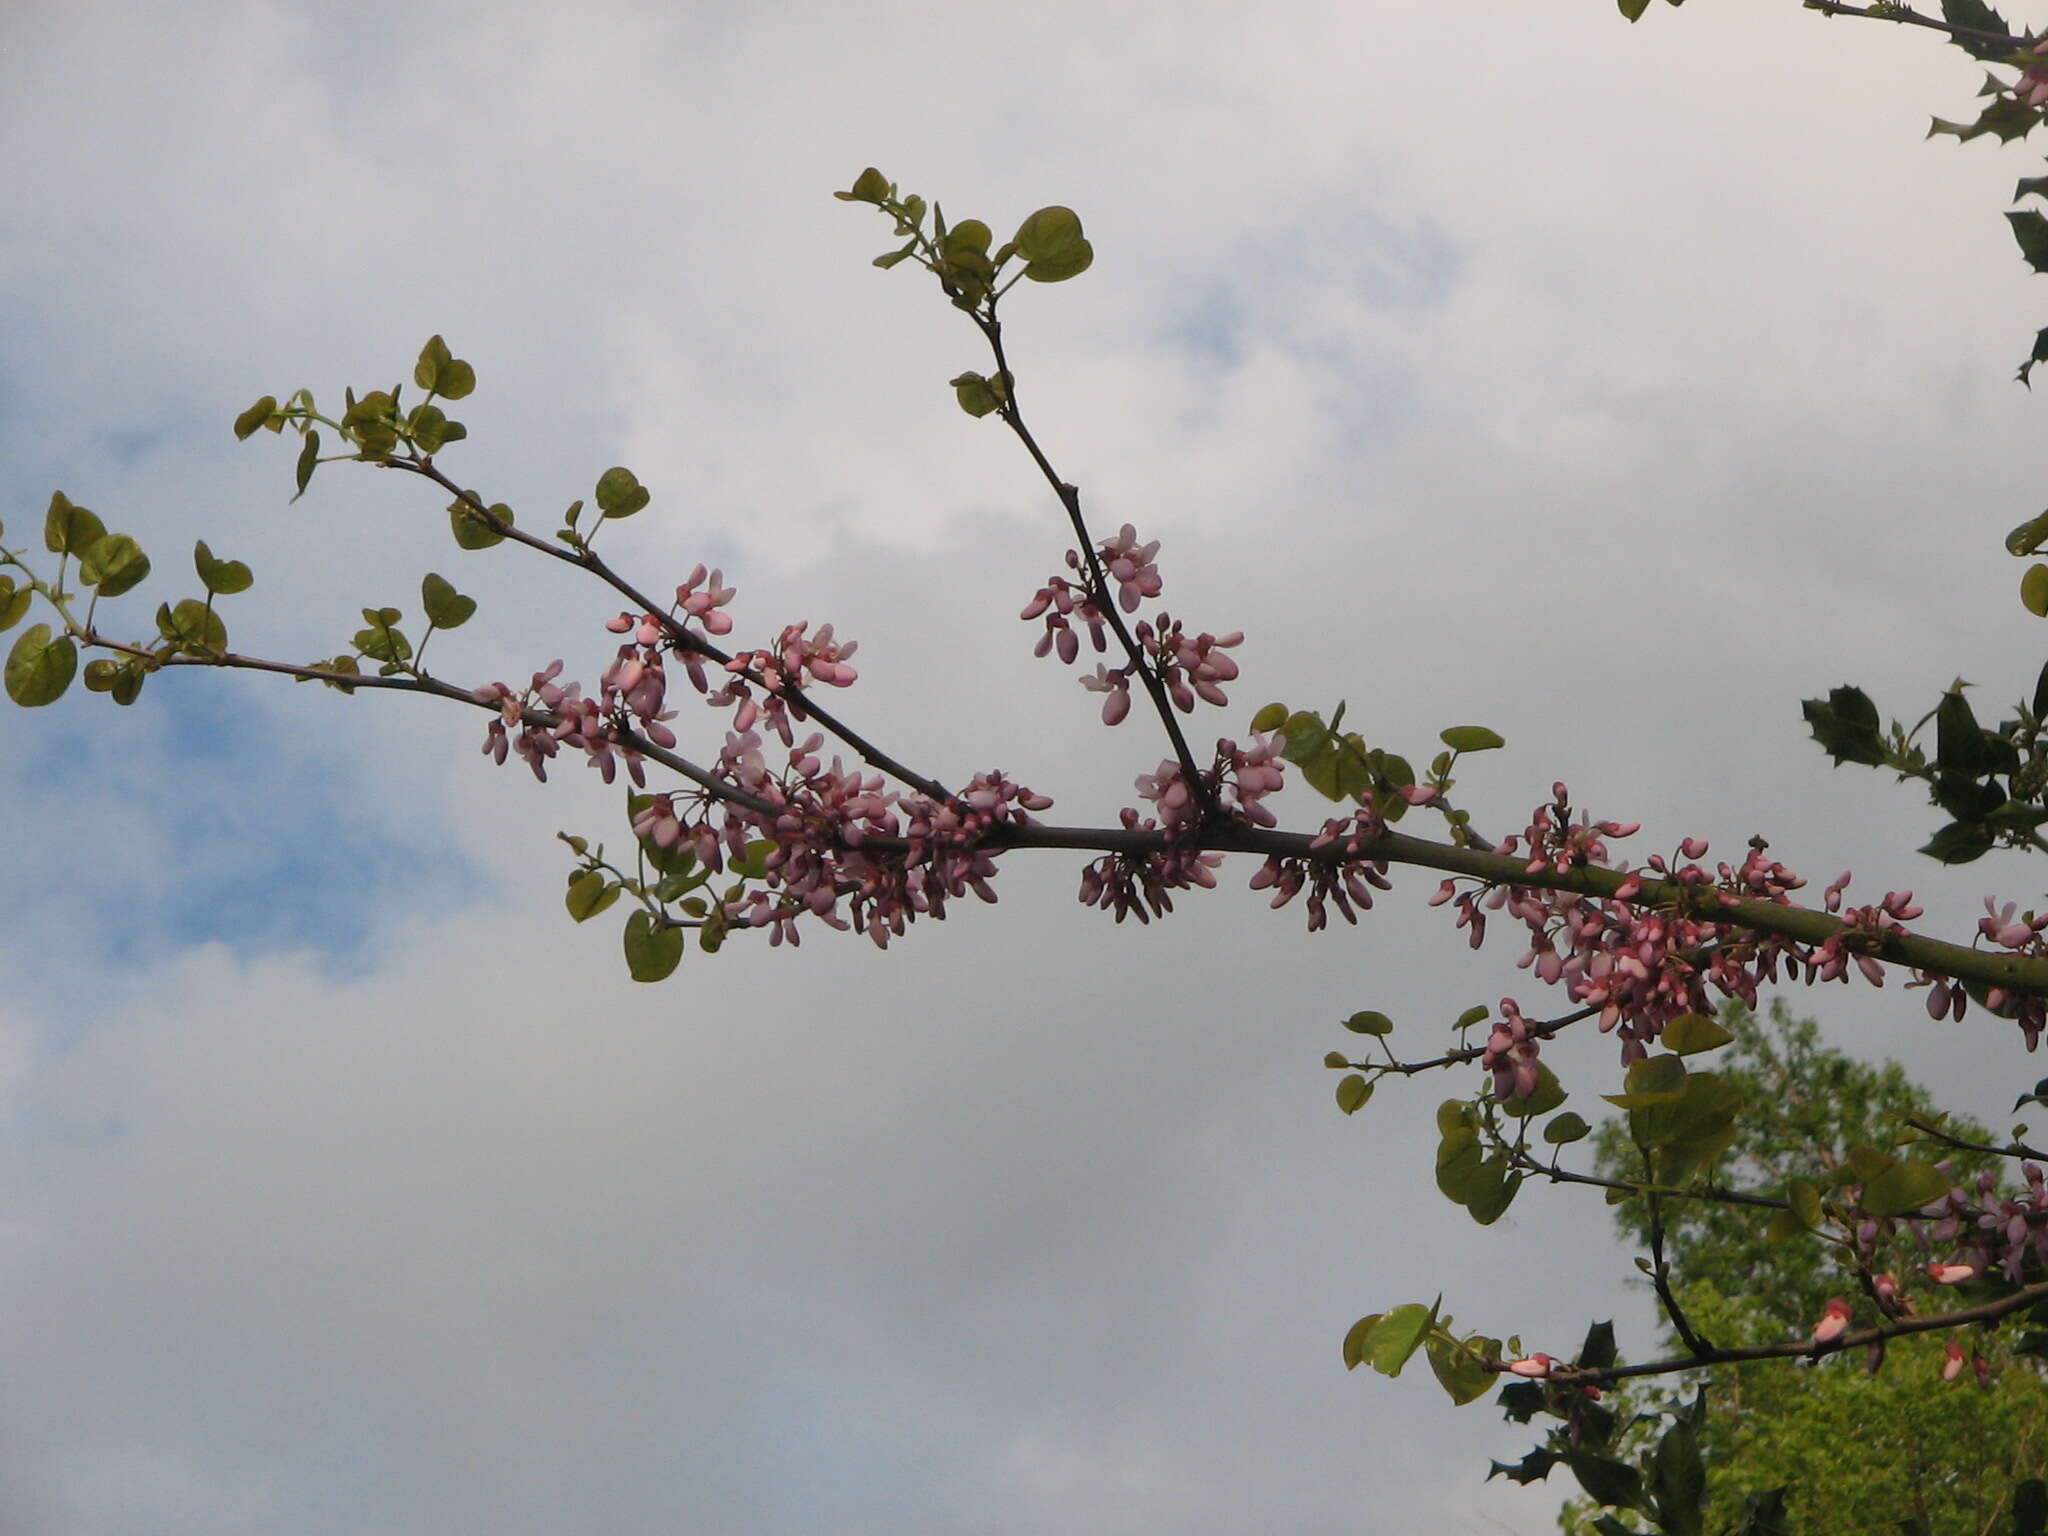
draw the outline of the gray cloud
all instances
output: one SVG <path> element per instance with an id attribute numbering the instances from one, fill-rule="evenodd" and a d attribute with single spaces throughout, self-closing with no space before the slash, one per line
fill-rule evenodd
<path id="1" fill-rule="evenodd" d="M 1924 114 L 1966 100 L 1975 74 L 1885 30 L 1774 16 L 1481 6 L 1421 29 L 1400 7 L 1045 7 L 989 28 L 910 7 L 355 7 L 244 4 L 197 28 L 124 6 L 24 7 L 0 77 L 0 140 L 21 144 L 0 226 L 0 469 L 11 546 L 57 484 L 144 540 L 168 576 L 202 535 L 260 576 L 229 612 L 239 646 L 299 658 L 340 646 L 364 603 L 407 602 L 428 567 L 484 600 L 437 661 L 463 680 L 601 665 L 612 603 L 519 560 L 455 553 L 419 486 L 337 465 L 287 510 L 288 444 L 227 442 L 226 421 L 259 392 L 383 384 L 438 329 L 482 374 L 455 470 L 541 528 L 613 461 L 635 466 L 658 506 L 606 539 L 654 587 L 708 558 L 738 580 L 743 626 L 830 619 L 863 641 L 860 720 L 953 778 L 1000 762 L 1080 819 L 1109 819 L 1161 749 L 1137 721 L 1112 734 L 1011 617 L 1065 545 L 1028 463 L 945 399 L 974 339 L 908 275 L 867 269 L 887 229 L 824 195 L 867 162 L 996 225 L 1052 199 L 1081 208 L 1102 257 L 1082 284 L 1017 296 L 1011 333 L 1032 419 L 1100 517 L 1161 537 L 1172 611 L 1249 635 L 1227 731 L 1268 697 L 1350 707 L 1372 739 L 1419 752 L 1441 726 L 1484 719 L 1516 749 L 1467 776 L 1474 809 L 1508 827 L 1561 776 L 1602 812 L 1644 819 L 1644 844 L 1765 832 L 1808 875 L 1920 886 L 1956 930 L 1987 883 L 2023 896 L 2016 865 L 1945 877 L 1908 855 L 1924 818 L 1884 783 L 1834 772 L 1801 738 L 1797 699 L 1852 677 L 1906 713 L 1962 669 L 1996 698 L 2032 684 L 2031 640 L 1997 536 L 2030 511 L 2031 403 L 2003 380 L 2032 293 L 1996 219 L 2016 157 L 1918 145 Z M 1011 861 L 1001 900 L 880 955 L 818 935 L 794 955 L 738 946 L 655 990 L 622 979 L 612 931 L 563 919 L 553 829 L 616 835 L 616 798 L 565 767 L 547 789 L 477 762 L 478 723 L 392 702 L 199 680 L 162 680 L 118 720 L 77 699 L 0 734 L 0 780 L 18 899 L 3 937 L 0 1526 L 28 1532 L 1544 1530 L 1556 1495 L 1479 1486 L 1480 1464 L 1524 1442 L 1419 1382 L 1345 1377 L 1336 1344 L 1358 1314 L 1441 1290 L 1461 1320 L 1569 1348 L 1593 1307 L 1644 1323 L 1599 1209 L 1535 1188 L 1485 1233 L 1428 1191 L 1427 1088 L 1339 1118 L 1318 1062 L 1352 1008 L 1385 1007 L 1411 1039 L 1523 982 L 1505 940 L 1475 962 L 1412 876 L 1361 931 L 1310 938 L 1236 889 L 1140 932 L 1075 909 L 1070 863 Z M 1794 997 L 1981 1109 L 2018 1059 L 1994 1025 L 1935 1032 L 1896 990 Z M 292 915 L 258 927 L 178 910 L 224 890 Z M 1590 1098 L 1609 1053 L 1597 1040 L 1556 1053 Z"/>

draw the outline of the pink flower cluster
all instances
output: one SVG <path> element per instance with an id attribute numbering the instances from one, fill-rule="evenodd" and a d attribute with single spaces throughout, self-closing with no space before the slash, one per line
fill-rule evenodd
<path id="1" fill-rule="evenodd" d="M 1180 711 L 1192 713 L 1197 699 L 1221 706 L 1229 702 L 1221 685 L 1239 676 L 1238 664 L 1224 652 L 1242 643 L 1243 633 L 1189 635 L 1180 622 L 1163 613 L 1137 624 L 1132 635 L 1145 661 Z M 1051 576 L 1020 613 L 1021 620 L 1043 619 L 1045 629 L 1033 651 L 1040 658 L 1055 651 L 1062 663 L 1072 665 L 1081 648 L 1075 623 L 1084 626 L 1097 653 L 1108 650 L 1108 624 L 1080 553 L 1070 548 L 1064 557 L 1070 576 Z M 1160 544 L 1155 540 L 1140 544 L 1133 526 L 1125 523 L 1116 536 L 1101 541 L 1097 548 L 1106 580 L 1117 583 L 1117 605 L 1126 613 L 1135 612 L 1144 600 L 1159 597 L 1164 584 L 1154 559 Z M 1098 663 L 1093 673 L 1078 680 L 1087 691 L 1103 694 L 1102 719 L 1114 727 L 1129 714 L 1132 665 L 1114 668 Z"/>
<path id="2" fill-rule="evenodd" d="M 1162 760 L 1155 772 L 1135 779 L 1140 797 L 1152 802 L 1159 815 L 1147 818 L 1131 807 L 1120 813 L 1124 828 L 1136 831 L 1164 831 L 1170 840 L 1167 848 L 1152 855 L 1106 855 L 1084 868 L 1080 892 L 1082 903 L 1113 912 L 1119 922 L 1133 914 L 1143 923 L 1172 911 L 1171 891 L 1192 888 L 1213 888 L 1222 854 L 1199 851 L 1171 840 L 1192 833 L 1200 818 L 1200 802 L 1175 760 Z M 1202 777 L 1202 787 L 1219 813 L 1252 825 L 1271 827 L 1277 820 L 1261 801 L 1284 785 L 1283 737 L 1259 735 L 1246 748 L 1229 739 L 1218 740 L 1215 763 Z"/>
<path id="3" fill-rule="evenodd" d="M 1513 884 L 1460 888 L 1456 878 L 1443 881 L 1432 904 L 1454 903 L 1475 949 L 1483 943 L 1489 911 L 1504 911 L 1527 927 L 1531 944 L 1518 963 L 1546 984 L 1563 985 L 1573 1001 L 1599 1010 L 1600 1029 L 1617 1033 L 1625 1062 L 1641 1059 L 1672 1018 L 1713 1011 L 1715 992 L 1755 1006 L 1760 987 L 1785 972 L 1808 981 L 1844 979 L 1852 965 L 1876 985 L 1883 971 L 1872 952 L 1920 912 L 1908 892 L 1889 892 L 1881 903 L 1842 912 L 1849 926 L 1815 947 L 1716 919 L 1717 907 L 1751 899 L 1786 905 L 1805 880 L 1768 856 L 1766 842 L 1753 838 L 1741 864 L 1701 865 L 1709 844 L 1695 837 L 1684 840 L 1671 858 L 1653 854 L 1639 870 L 1610 862 L 1608 841 L 1633 835 L 1636 824 L 1572 817 L 1567 788 L 1560 782 L 1520 836 L 1504 839 L 1501 852 L 1524 852 L 1529 874 L 1560 874 L 1583 868 L 1614 868 L 1625 878 L 1609 898 Z M 1488 1048 L 1509 1066 L 1513 1084 L 1531 1081 L 1538 1039 L 1516 1031 L 1504 1006 L 1504 1039 Z M 1650 906 L 1637 900 L 1652 875 L 1686 893 L 1687 899 Z M 1828 891 L 1828 909 L 1838 911 L 1846 873 Z M 1496 1086 L 1510 1085 L 1497 1069 Z"/>
<path id="4" fill-rule="evenodd" d="M 1501 1003 L 1501 1020 L 1493 1025 L 1481 1058 L 1481 1066 L 1492 1074 L 1494 1095 L 1500 1101 L 1526 1099 L 1535 1092 L 1539 1082 L 1538 1045 L 1514 1000 L 1504 998 Z"/>
<path id="5" fill-rule="evenodd" d="M 797 741 L 793 724 L 806 719 L 800 688 L 811 683 L 844 688 L 855 682 L 854 643 L 839 641 L 828 623 L 811 634 L 807 621 L 784 627 L 773 646 L 740 652 L 724 663 L 725 684 L 713 692 L 704 662 L 716 653 L 688 619 L 719 635 L 732 629 L 722 608 L 735 595 L 720 573 L 699 567 L 677 590 L 677 617 L 620 614 L 606 627 L 629 638 L 603 676 L 598 699 L 583 698 L 579 686 L 559 684 L 560 660 L 537 674 L 522 694 L 496 682 L 475 690 L 477 699 L 497 706 L 483 749 L 502 764 L 515 748 L 544 781 L 546 763 L 565 746 L 583 749 L 608 783 L 622 760 L 634 784 L 645 787 L 644 762 L 629 733 L 667 750 L 677 745 L 666 704 L 668 655 L 677 655 L 707 704 L 734 710 L 724 746 L 708 775 L 716 786 L 656 794 L 634 820 L 634 834 L 663 849 L 687 847 L 707 869 L 722 870 L 757 838 L 770 842 L 763 883 L 729 904 L 724 915 L 736 925 L 767 928 L 772 943 L 799 943 L 801 918 L 864 933 L 883 948 L 917 916 L 943 917 L 946 903 L 971 893 L 990 902 L 999 828 L 1025 824 L 1053 802 L 995 772 L 978 775 L 959 793 L 946 798 L 888 790 L 881 776 L 819 757 L 825 738 L 816 731 Z M 780 771 L 769 767 L 762 731 L 779 736 L 788 756 Z"/>
<path id="6" fill-rule="evenodd" d="M 1373 908 L 1373 890 L 1390 890 L 1385 861 L 1365 858 L 1362 843 L 1385 835 L 1386 823 L 1375 807 L 1365 805 L 1348 817 L 1329 819 L 1309 846 L 1314 854 L 1335 846 L 1342 856 L 1339 860 L 1269 857 L 1248 883 L 1253 890 L 1274 889 L 1270 906 L 1278 910 L 1307 888 L 1308 931 L 1320 931 L 1327 925 L 1329 905 L 1334 905 L 1347 922 L 1356 925 L 1356 912 Z"/>
<path id="7" fill-rule="evenodd" d="M 2036 958 L 2048 953 L 2048 944 L 2041 936 L 2048 927 L 2048 916 L 2030 911 L 2016 915 L 2015 903 L 1998 904 L 1995 897 L 1985 898 L 1986 916 L 1978 920 L 1979 937 L 2017 954 Z M 2002 988 L 1986 988 L 1984 1003 L 1995 1014 L 2018 1023 L 2029 1051 L 2037 1049 L 2044 1027 L 2048 1027 L 2048 999 L 2014 993 Z M 1913 985 L 1928 985 L 1927 1010 L 1931 1018 L 1963 1018 L 1969 999 L 1963 984 L 1922 971 Z"/>
<path id="8" fill-rule="evenodd" d="M 1950 1258 L 1930 1266 L 1930 1274 L 1940 1283 L 1954 1283 L 1997 1268 L 2015 1285 L 2020 1284 L 2031 1261 L 2037 1270 L 2048 1265 L 2048 1183 L 2040 1166 L 2028 1160 L 2020 1165 L 2026 1190 L 2012 1193 L 2002 1192 L 1995 1174 L 1988 1170 L 1978 1176 L 1972 1188 L 1957 1187 L 1921 1213 L 1930 1224 L 1923 1229 L 1914 1225 L 1923 1242 L 1954 1247 Z"/>

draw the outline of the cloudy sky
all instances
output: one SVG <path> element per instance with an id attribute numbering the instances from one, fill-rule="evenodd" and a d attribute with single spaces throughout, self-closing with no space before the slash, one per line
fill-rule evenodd
<path id="1" fill-rule="evenodd" d="M 997 765 L 1056 797 L 1061 820 L 1109 821 L 1162 749 L 1140 718 L 1113 732 L 1013 615 L 1066 548 L 1056 508 L 1005 433 L 956 411 L 944 380 L 982 362 L 973 333 L 910 269 L 874 272 L 885 223 L 826 195 L 868 165 L 999 230 L 1052 201 L 1080 210 L 1099 255 L 1083 280 L 1012 296 L 1012 355 L 1035 427 L 1099 518 L 1161 539 L 1168 607 L 1200 628 L 1245 630 L 1243 685 L 1200 729 L 1237 734 L 1266 700 L 1349 708 L 1369 740 L 1424 757 L 1441 726 L 1482 721 L 1512 743 L 1464 781 L 1483 823 L 1510 829 L 1559 777 L 1599 813 L 1642 820 L 1644 852 L 1697 832 L 1726 852 L 1760 831 L 1795 869 L 1927 894 L 1932 929 L 1962 935 L 1987 889 L 2026 899 L 2033 870 L 1993 860 L 1948 879 L 1914 854 L 1932 814 L 1873 775 L 1835 772 L 1803 738 L 1799 699 L 1851 679 L 1915 715 L 1959 672 L 1997 702 L 2031 688 L 2040 646 L 1999 537 L 2037 509 L 2040 409 L 2009 377 L 2042 310 L 1998 213 L 2029 151 L 1921 142 L 1928 113 L 1966 116 L 1979 74 L 1930 38 L 1738 0 L 1622 23 L 1605 0 L 1461 5 L 1046 4 L 987 14 L 927 5 L 9 4 L 0 7 L 0 518 L 18 548 L 57 486 L 150 549 L 160 574 L 114 610 L 139 632 L 159 599 L 190 595 L 193 539 L 255 568 L 255 590 L 223 603 L 237 649 L 299 661 L 343 647 L 365 604 L 417 609 L 421 573 L 443 571 L 482 606 L 431 658 L 459 683 L 602 668 L 615 604 L 511 549 L 464 555 L 420 484 L 338 465 L 289 507 L 292 444 L 227 432 L 256 395 L 387 386 L 438 331 L 480 374 L 452 471 L 540 529 L 616 462 L 654 489 L 653 508 L 607 533 L 610 555 L 657 591 L 701 560 L 727 569 L 742 639 L 827 620 L 863 645 L 849 714 L 949 781 Z M 1429 1187 L 1431 1081 L 1342 1119 L 1319 1061 L 1354 1008 L 1383 1008 L 1421 1055 L 1464 1007 L 1528 987 L 1507 937 L 1473 958 L 1413 873 L 1364 927 L 1310 938 L 1232 879 L 1161 926 L 1120 929 L 1074 903 L 1075 857 L 1013 857 L 998 906 L 919 930 L 887 955 L 821 932 L 796 953 L 739 943 L 651 989 L 625 979 L 614 916 L 578 929 L 561 912 L 562 828 L 619 841 L 617 797 L 567 767 L 547 787 L 479 758 L 480 719 L 427 703 L 188 673 L 156 679 L 131 711 L 79 692 L 40 714 L 0 713 L 0 1147 L 0 1531 L 37 1536 L 202 1533 L 1546 1531 L 1559 1491 L 1481 1485 L 1484 1461 L 1528 1442 L 1422 1380 L 1346 1376 L 1337 1346 L 1356 1316 L 1441 1292 L 1460 1321 L 1568 1352 L 1592 1315 L 1648 1326 L 1599 1207 L 1539 1189 L 1482 1232 Z M 1795 996 L 1845 1042 L 1905 1059 L 1956 1108 L 1992 1115 L 2037 1068 L 1996 1024 L 1934 1027 L 1898 987 Z M 1593 1101 L 1612 1058 L 1597 1040 L 1555 1057 Z"/>

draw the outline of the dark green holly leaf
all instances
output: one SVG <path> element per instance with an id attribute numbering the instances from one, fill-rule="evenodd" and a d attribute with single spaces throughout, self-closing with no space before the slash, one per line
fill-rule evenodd
<path id="1" fill-rule="evenodd" d="M 2048 1531 L 2048 1484 L 2039 1478 L 2030 1478 L 2015 1484 L 2011 1510 L 2011 1536 L 2044 1536 Z"/>
<path id="2" fill-rule="evenodd" d="M 1937 744 L 1936 761 L 1943 772 L 1968 778 L 1981 773 L 1990 766 L 1985 749 L 1984 734 L 1964 693 L 1957 686 L 1944 693 L 1936 710 Z"/>
<path id="3" fill-rule="evenodd" d="M 1833 688 L 1827 700 L 1805 700 L 1801 709 L 1816 741 L 1829 753 L 1837 765 L 1847 761 L 1876 766 L 1885 760 L 1878 711 L 1865 693 L 1856 687 Z"/>
<path id="4" fill-rule="evenodd" d="M 1957 865 L 1972 862 L 1990 850 L 1993 845 L 1992 834 L 1981 824 L 1952 822 L 1939 830 L 1927 844 L 1917 850 L 1945 864 Z"/>
<path id="5" fill-rule="evenodd" d="M 1561 1459 L 1556 1453 L 1544 1447 L 1537 1447 L 1528 1452 L 1519 1463 L 1492 1462 L 1487 1481 L 1496 1476 L 1503 1476 L 1521 1485 L 1545 1479 L 1548 1471 Z M 1500 1401 L 1505 1403 L 1510 1393 L 1534 1393 L 1540 1405 L 1541 1393 L 1534 1383 L 1516 1382 L 1503 1389 Z M 1528 1422 L 1525 1414 L 1519 1421 Z"/>
<path id="6" fill-rule="evenodd" d="M 1642 1502 L 1641 1476 L 1635 1467 L 1573 1447 L 1565 1452 L 1563 1458 L 1587 1494 L 1597 1504 L 1610 1507 L 1639 1508 Z"/>
<path id="7" fill-rule="evenodd" d="M 430 623 L 439 629 L 450 630 L 459 627 L 476 611 L 476 600 L 461 594 L 444 578 L 430 571 L 422 580 L 423 608 Z"/>
<path id="8" fill-rule="evenodd" d="M 2048 327 L 2038 330 L 2029 356 L 2019 368 L 2016 376 L 2018 381 L 2030 388 L 2030 374 L 2034 365 L 2048 360 Z"/>
<path id="9" fill-rule="evenodd" d="M 1706 1482 L 1697 1433 L 1691 1421 L 1682 1417 L 1668 1427 L 1659 1441 L 1650 1464 L 1651 1491 L 1659 1528 L 1667 1536 L 1701 1536 L 1703 1528 L 1702 1508 Z"/>
<path id="10" fill-rule="evenodd" d="M 1998 36 L 2010 36 L 2010 29 L 2002 17 L 1982 0 L 1942 0 L 1941 10 L 1944 20 L 1951 26 Z M 2015 42 L 1996 43 L 1982 39 L 1951 34 L 1950 41 L 1974 57 L 1990 63 L 2003 62 L 2015 49 Z"/>
<path id="11" fill-rule="evenodd" d="M 68 634 L 53 639 L 51 625 L 39 623 L 22 632 L 12 647 L 4 668 L 4 687 L 9 698 L 22 707 L 41 707 L 57 701 L 68 688 L 78 667 L 76 644 Z"/>

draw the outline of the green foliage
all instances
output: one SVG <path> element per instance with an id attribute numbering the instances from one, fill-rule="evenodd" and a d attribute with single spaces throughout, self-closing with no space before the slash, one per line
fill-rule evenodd
<path id="1" fill-rule="evenodd" d="M 1944 1339 L 1936 1334 L 1890 1340 L 1882 1371 L 1872 1376 L 1860 1356 L 1835 1357 L 1811 1369 L 1766 1361 L 1720 1379 L 1713 1411 L 1697 1428 L 1701 1463 L 1708 1474 L 1705 1530 L 1828 1536 L 1866 1536 L 1918 1514 L 1930 1532 L 1991 1531 L 2014 1480 L 2048 1469 L 2048 1384 L 1999 1332 L 1969 1340 L 1993 1362 L 1992 1386 L 1979 1389 L 1969 1371 L 1952 1384 L 1940 1381 Z M 1919 1137 L 1905 1122 L 1937 1115 L 1927 1095 L 1894 1064 L 1868 1065 L 1822 1045 L 1817 1026 L 1776 1006 L 1762 1019 L 1732 1005 L 1721 1018 L 1732 1037 L 1717 1074 L 1739 1097 L 1732 1138 L 1712 1169 L 1719 1186 L 1789 1199 L 1793 1208 L 1770 1218 L 1756 1208 L 1702 1201 L 1662 1201 L 1663 1241 L 1682 1306 L 1695 1330 L 1722 1347 L 1772 1343 L 1808 1334 L 1833 1295 L 1856 1296 L 1858 1285 L 1835 1266 L 1831 1247 L 1806 1234 L 1824 1225 L 1826 1192 L 1863 1181 L 1862 1209 L 1871 1214 L 1915 1210 L 1952 1182 L 1922 1158 L 1884 1150 Z M 1618 1119 L 1599 1128 L 1595 1168 L 1605 1178 L 1643 1178 L 1644 1154 Z M 1882 1239 L 1873 1267 L 1905 1277 L 1921 1262 L 1918 1249 L 1904 1233 Z M 1623 1421 L 1659 1406 L 1656 1387 L 1627 1383 L 1609 1397 Z M 1650 1242 L 1646 1202 L 1635 1198 L 1615 1210 L 1624 1238 L 1641 1250 Z M 1941 1147 L 1956 1180 L 1966 1179 L 1994 1159 Z M 1580 1535 L 1598 1530 L 1593 1506 L 1567 1505 L 1560 1526 Z M 1951 1116 L 1945 1128 L 1960 1140 L 1990 1141 L 1982 1126 Z M 1643 1426 L 1625 1432 L 1620 1449 L 1653 1460 Z"/>

